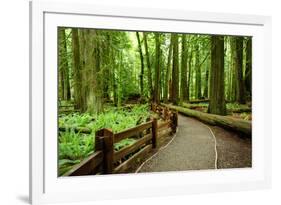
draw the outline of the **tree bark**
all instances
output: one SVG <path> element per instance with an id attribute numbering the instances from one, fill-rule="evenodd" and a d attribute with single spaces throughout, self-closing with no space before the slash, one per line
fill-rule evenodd
<path id="1" fill-rule="evenodd" d="M 72 41 L 73 65 L 73 71 L 74 77 L 73 75 L 74 93 L 75 109 L 83 110 L 85 102 L 83 100 L 82 95 L 82 91 L 81 78 L 82 80 L 81 74 L 80 57 L 80 53 L 79 48 L 80 50 L 79 42 L 78 29 L 76 28 L 72 28 Z"/>
<path id="2" fill-rule="evenodd" d="M 236 61 L 237 56 L 236 49 L 236 42 L 235 37 L 231 37 L 230 39 L 231 55 L 231 89 L 231 100 L 233 103 L 236 99 L 237 93 L 237 88 L 236 71 L 236 67 L 237 59 Z"/>
<path id="3" fill-rule="evenodd" d="M 171 74 L 170 76 L 171 70 L 171 61 L 173 45 L 172 40 L 172 36 L 170 39 L 170 42 L 168 54 L 167 67 L 166 74 L 165 78 L 166 76 L 166 83 L 164 89 L 164 94 L 163 99 L 164 97 L 164 102 L 167 102 L 168 100 L 168 96 L 170 84 L 170 80 L 171 76 L 170 78 Z"/>
<path id="4" fill-rule="evenodd" d="M 187 88 L 188 90 L 187 81 L 187 57 L 186 40 L 186 34 L 182 34 L 182 52 L 181 69 L 181 102 L 185 102 L 188 101 L 188 97 Z"/>
<path id="5" fill-rule="evenodd" d="M 144 82 L 143 84 L 144 68 L 144 59 L 142 50 L 141 43 L 140 39 L 139 32 L 136 32 L 136 33 L 138 44 L 139 51 L 141 64 L 140 80 L 140 92 L 141 96 L 143 96 Z"/>
<path id="6" fill-rule="evenodd" d="M 206 65 L 205 78 L 205 84 L 203 96 L 205 98 L 209 98 L 209 94 L 208 96 L 209 90 L 208 91 L 209 83 L 209 64 Z"/>
<path id="7" fill-rule="evenodd" d="M 201 67 L 199 63 L 200 53 L 199 47 L 199 43 L 197 41 L 196 47 L 196 51 L 195 68 L 195 75 L 196 73 L 195 82 L 195 99 L 200 99 L 202 97 L 201 90 Z"/>
<path id="8" fill-rule="evenodd" d="M 192 52 L 190 49 L 190 53 L 188 61 L 188 76 L 187 91 L 187 102 L 191 101 L 190 100 L 190 94 L 191 80 L 191 75 L 192 69 L 191 71 L 192 67 L 191 69 L 192 57 Z"/>
<path id="9" fill-rule="evenodd" d="M 83 70 L 82 92 L 81 92 L 84 98 L 85 102 L 85 106 L 83 107 L 83 111 L 86 111 L 92 114 L 97 114 L 101 112 L 102 110 L 103 85 L 101 81 L 102 75 L 101 77 L 100 70 L 101 65 L 100 60 L 101 54 L 99 40 L 97 31 L 92 29 L 81 29 L 81 36 L 84 38 L 81 38 L 81 44 L 82 56 L 80 57 L 84 63 L 80 63 L 83 65 L 82 71 Z"/>
<path id="10" fill-rule="evenodd" d="M 179 62 L 178 55 L 179 51 L 178 46 L 178 34 L 172 34 L 173 38 L 173 59 L 172 76 L 172 94 L 171 96 L 173 104 L 177 105 L 179 102 Z"/>
<path id="11" fill-rule="evenodd" d="M 159 102 L 160 104 L 160 35 L 159 33 L 155 33 L 155 76 L 154 93 L 154 102 L 158 104 Z"/>
<path id="12" fill-rule="evenodd" d="M 245 77 L 245 87 L 248 94 L 251 98 L 252 92 L 252 37 L 250 37 L 247 39 L 246 46 L 246 60 Z"/>
<path id="13" fill-rule="evenodd" d="M 240 103 L 241 104 L 245 104 L 245 99 L 244 90 L 245 92 L 243 77 L 243 37 L 236 37 L 236 56 L 237 54 L 236 63 L 236 83 L 237 87 L 236 90 L 237 94 L 236 95 L 236 102 Z"/>
<path id="14" fill-rule="evenodd" d="M 212 36 L 212 47 L 211 60 L 210 81 L 210 100 L 208 110 L 208 112 L 214 114 L 225 115 L 226 113 L 225 97 L 224 86 L 224 37 L 218 36 Z"/>
<path id="15" fill-rule="evenodd" d="M 59 64 L 61 76 L 61 82 L 62 94 L 62 98 L 65 100 L 70 100 L 71 98 L 70 84 L 69 77 L 69 68 L 67 52 L 67 41 L 64 28 L 59 28 L 59 52 L 60 56 L 59 60 Z"/>
<path id="16" fill-rule="evenodd" d="M 150 95 L 150 99 L 152 99 L 153 93 L 152 77 L 151 67 L 150 60 L 149 52 L 148 47 L 147 39 L 147 35 L 144 31 L 143 33 L 143 37 L 145 49 L 145 53 L 147 66 L 147 75 L 149 90 Z"/>

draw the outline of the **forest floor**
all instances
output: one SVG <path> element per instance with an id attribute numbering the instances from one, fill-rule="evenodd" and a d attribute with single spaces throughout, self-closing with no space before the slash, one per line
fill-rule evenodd
<path id="1" fill-rule="evenodd" d="M 211 126 L 207 126 L 203 123 L 195 119 L 181 115 L 179 115 L 179 119 L 178 130 L 172 142 L 166 147 L 160 150 L 151 158 L 145 162 L 138 172 L 151 172 L 172 171 L 195 170 L 209 169 L 222 168 L 234 168 L 251 167 L 251 140 L 241 137 L 237 134 L 219 127 Z M 216 153 L 217 155 L 217 166 L 216 163 Z M 211 134 L 214 133 L 215 137 Z"/>

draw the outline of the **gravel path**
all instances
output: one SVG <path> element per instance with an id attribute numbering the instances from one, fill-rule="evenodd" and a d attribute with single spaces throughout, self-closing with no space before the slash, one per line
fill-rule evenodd
<path id="1" fill-rule="evenodd" d="M 161 150 L 152 158 L 145 163 L 138 172 L 150 172 L 173 171 L 193 170 L 210 169 L 215 169 L 215 141 L 208 127 L 201 122 L 195 119 L 179 115 L 179 120 L 178 131 L 173 141 L 165 148 Z M 252 148 L 251 140 L 242 138 L 237 134 L 219 127 L 209 126 L 216 137 L 218 160 L 217 164 L 218 168 L 238 168 L 251 167 L 252 163 Z"/>
<path id="2" fill-rule="evenodd" d="M 226 130 L 220 127 L 214 126 L 216 127 L 211 127 L 211 128 L 213 132 L 216 137 L 217 142 L 218 162 L 218 168 L 242 168 L 251 167 L 252 165 L 252 144 L 250 139 L 248 138 L 244 138 L 238 135 L 237 133 Z"/>
<path id="3" fill-rule="evenodd" d="M 178 131 L 174 139 L 166 148 L 159 151 L 157 155 L 150 160 L 146 162 L 139 172 L 150 172 L 173 171 L 193 170 L 208 169 L 215 169 L 215 153 L 214 140 L 211 134 L 209 129 L 202 123 L 194 119 L 186 117 L 179 115 L 179 120 Z"/>

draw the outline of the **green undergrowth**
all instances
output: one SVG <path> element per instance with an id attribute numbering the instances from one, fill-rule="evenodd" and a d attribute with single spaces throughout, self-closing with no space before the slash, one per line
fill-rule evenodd
<path id="1" fill-rule="evenodd" d="M 150 115 L 149 108 L 147 104 L 143 105 L 136 105 L 134 106 L 117 108 L 113 107 L 108 107 L 103 110 L 105 111 L 99 114 L 100 115 L 93 116 L 88 113 L 81 114 L 77 113 L 74 113 L 66 115 L 61 115 L 59 118 L 59 126 L 69 128 L 64 132 L 59 132 L 59 175 L 61 175 L 68 171 L 72 166 L 80 162 L 95 151 L 95 147 L 94 142 L 95 132 L 103 128 L 107 128 L 112 129 L 113 133 L 117 133 L 129 128 L 135 127 L 136 125 L 144 123 Z M 119 150 L 135 142 L 135 139 L 129 138 L 114 144 L 114 149 Z M 75 133 L 73 127 L 84 127 L 89 128 L 92 132 L 89 134 Z"/>
<path id="2" fill-rule="evenodd" d="M 230 110 L 235 110 L 244 109 L 248 109 L 249 107 L 249 106 L 245 104 L 231 103 L 227 103 L 226 106 L 227 109 Z"/>

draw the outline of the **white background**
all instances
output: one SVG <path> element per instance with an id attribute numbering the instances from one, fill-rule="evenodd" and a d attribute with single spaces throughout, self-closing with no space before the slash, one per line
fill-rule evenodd
<path id="1" fill-rule="evenodd" d="M 22 204 L 26 204 L 28 199 L 28 107 L 28 98 L 29 94 L 28 83 L 28 60 L 29 56 L 28 51 L 28 28 L 29 24 L 28 15 L 28 1 L 24 0 L 10 0 L 8 1 L 2 1 L 0 5 L 0 20 L 1 24 L 0 37 L 0 118 L 0 164 L 0 204 L 6 205 Z M 95 2 L 106 5 L 127 6 L 133 6 L 157 8 L 172 9 L 182 9 L 198 11 L 229 12 L 233 13 L 250 14 L 271 15 L 273 23 L 273 120 L 273 188 L 269 190 L 250 191 L 246 192 L 224 193 L 170 197 L 154 198 L 130 199 L 124 200 L 81 203 L 82 204 L 121 204 L 125 205 L 136 204 L 226 204 L 230 205 L 239 203 L 246 204 L 252 204 L 256 203 L 265 204 L 280 204 L 281 182 L 281 135 L 278 129 L 279 125 L 280 108 L 281 99 L 280 98 L 280 86 L 281 67 L 278 61 L 281 55 L 281 53 L 278 49 L 281 45 L 281 7 L 278 0 L 234 0 L 229 1 L 223 0 L 135 0 L 105 0 L 101 1 L 93 0 L 90 2 Z"/>

